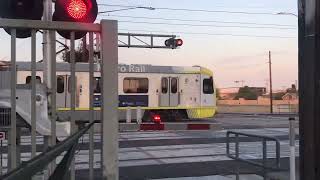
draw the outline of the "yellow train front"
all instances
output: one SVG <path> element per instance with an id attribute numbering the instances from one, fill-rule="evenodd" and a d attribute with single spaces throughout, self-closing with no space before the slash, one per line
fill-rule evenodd
<path id="1" fill-rule="evenodd" d="M 198 66 L 187 67 L 175 66 L 133 65 L 119 64 L 118 69 L 119 74 L 118 83 L 119 105 L 119 120 L 126 120 L 126 110 L 129 109 L 133 110 L 137 109 L 141 109 L 142 117 L 143 121 L 152 121 L 155 116 L 160 116 L 162 121 L 178 121 L 184 119 L 196 119 L 209 118 L 214 116 L 216 112 L 216 93 L 214 83 L 214 77 L 212 71 L 206 68 Z M 89 105 L 89 65 L 84 63 L 76 63 L 76 100 L 77 120 L 85 120 L 89 119 L 88 115 Z M 57 105 L 59 114 L 61 114 L 60 119 L 64 118 L 63 114 L 70 110 L 70 84 L 70 65 L 67 63 L 57 63 Z M 99 65 L 95 63 L 94 82 L 94 109 L 98 111 L 101 104 L 101 93 L 100 70 Z M 28 62 L 17 62 L 17 68 L 18 72 L 17 79 L 19 84 L 25 84 L 30 83 L 31 75 L 30 69 L 31 64 Z M 43 63 L 37 63 L 37 79 L 40 84 L 43 78 L 42 69 L 43 71 Z M 136 113 L 132 113 L 132 119 L 136 119 Z"/>

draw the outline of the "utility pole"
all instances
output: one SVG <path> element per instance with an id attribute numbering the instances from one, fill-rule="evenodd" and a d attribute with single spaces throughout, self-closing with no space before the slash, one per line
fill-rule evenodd
<path id="1" fill-rule="evenodd" d="M 319 45 L 320 41 L 320 15 L 319 17 L 320 9 L 320 1 L 306 0 L 298 1 L 298 7 L 299 15 L 298 19 L 299 35 L 298 39 L 299 45 L 298 51 L 299 61 L 298 68 L 299 66 L 299 77 L 298 81 L 299 85 L 299 132 L 300 156 L 299 160 L 300 164 L 300 180 L 316 180 L 320 179 L 319 163 L 320 161 L 320 130 L 319 132 L 320 125 L 319 121 L 320 117 L 320 88 L 319 84 L 320 74 L 320 65 L 319 61 L 320 55 Z"/>
<path id="2" fill-rule="evenodd" d="M 272 70 L 271 55 L 271 51 L 269 51 L 269 63 L 268 61 L 269 65 L 269 79 L 270 83 L 269 81 L 270 89 L 270 112 L 272 115 L 273 111 L 273 97 L 272 92 L 273 94 L 272 87 Z"/>

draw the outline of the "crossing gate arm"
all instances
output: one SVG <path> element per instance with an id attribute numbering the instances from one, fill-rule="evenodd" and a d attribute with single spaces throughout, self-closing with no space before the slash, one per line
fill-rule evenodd
<path id="1" fill-rule="evenodd" d="M 65 151 L 69 151 L 66 153 L 65 158 L 60 162 L 63 163 L 67 163 L 65 164 L 59 164 L 58 167 L 52 176 L 63 175 L 65 175 L 66 172 L 64 168 L 58 168 L 61 167 L 68 167 L 69 164 L 70 166 L 69 158 L 70 160 L 74 156 L 75 148 L 78 143 L 79 138 L 85 134 L 93 125 L 96 122 L 92 122 L 85 127 L 58 144 L 30 160 L 24 163 L 15 169 L 8 173 L 0 177 L 0 179 L 5 180 L 10 180 L 25 179 L 30 178 L 36 174 L 41 171 L 52 161 L 56 159 L 59 155 Z"/>

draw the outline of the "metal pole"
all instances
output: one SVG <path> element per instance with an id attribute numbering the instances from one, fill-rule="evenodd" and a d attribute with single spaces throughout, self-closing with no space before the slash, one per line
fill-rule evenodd
<path id="1" fill-rule="evenodd" d="M 266 175 L 267 161 L 267 146 L 266 148 L 267 144 L 267 143 L 265 139 L 264 138 L 262 142 L 263 150 L 263 176 L 264 180 L 268 179 L 267 178 Z"/>
<path id="2" fill-rule="evenodd" d="M 89 119 L 91 124 L 94 120 L 94 111 L 93 107 L 94 103 L 94 70 L 93 47 L 94 46 L 93 39 L 93 33 L 91 32 L 89 32 L 89 85 L 90 83 L 89 92 L 89 99 L 90 119 Z M 94 124 L 93 127 L 90 128 L 89 133 L 89 180 L 93 180 L 94 178 Z"/>
<path id="3" fill-rule="evenodd" d="M 17 82 L 16 75 L 16 29 L 11 29 L 11 121 L 10 140 L 10 159 L 11 157 L 10 166 L 10 170 L 11 170 L 17 167 L 17 159 L 16 154 L 17 150 L 16 145 L 17 141 L 16 140 L 17 131 L 16 122 L 16 80 Z"/>
<path id="4" fill-rule="evenodd" d="M 273 97 L 272 92 L 273 94 L 272 85 L 272 70 L 271 55 L 271 51 L 269 51 L 269 76 L 270 84 L 269 82 L 270 88 L 270 112 L 272 115 L 273 111 Z"/>
<path id="5" fill-rule="evenodd" d="M 118 151 L 118 128 L 119 124 L 118 119 L 118 28 L 117 21 L 109 20 L 101 20 L 102 52 L 102 72 L 101 74 L 103 83 L 103 91 L 102 118 L 102 142 L 102 166 L 103 180 L 119 180 Z"/>
<path id="6" fill-rule="evenodd" d="M 70 37 L 70 50 L 71 76 L 71 105 L 71 134 L 75 133 L 76 129 L 75 121 L 75 117 L 76 99 L 76 93 L 75 95 L 76 87 L 76 82 L 75 63 L 75 32 L 71 32 Z M 70 177 L 70 179 L 73 180 L 75 179 L 75 156 L 71 164 Z"/>
<path id="7" fill-rule="evenodd" d="M 44 83 L 49 91 L 52 92 L 52 78 L 53 70 L 52 66 L 54 62 L 53 63 L 52 57 L 52 53 L 56 53 L 54 48 L 54 52 L 50 52 L 53 50 L 52 45 L 51 37 L 53 37 L 52 34 L 56 32 L 45 30 L 43 32 L 43 58 L 44 66 L 43 79 Z M 43 20 L 48 22 L 52 21 L 52 0 L 44 0 L 44 5 Z M 51 121 L 51 134 L 51 136 L 54 130 L 55 132 L 54 125 L 55 127 L 55 120 L 53 116 L 52 118 L 52 93 L 48 93 L 48 116 Z M 44 136 L 44 146 L 51 146 L 55 144 L 55 139 L 53 142 L 53 137 L 48 136 Z M 52 161 L 48 167 L 48 175 L 50 175 L 54 170 L 55 165 L 55 161 Z M 52 122 L 54 122 L 53 126 Z"/>
<path id="8" fill-rule="evenodd" d="M 32 86 L 31 93 L 31 147 L 31 158 L 35 157 L 36 155 L 36 31 L 34 30 L 32 30 L 31 43 L 31 76 L 32 80 L 31 82 Z"/>
<path id="9" fill-rule="evenodd" d="M 239 136 L 237 133 L 235 136 L 235 155 L 238 160 L 239 157 Z"/>
<path id="10" fill-rule="evenodd" d="M 50 45 L 51 51 L 50 49 L 51 71 L 50 77 L 51 79 L 51 96 L 50 101 L 51 105 L 50 110 L 50 116 L 49 116 L 51 120 L 51 135 L 50 144 L 51 146 L 55 146 L 56 144 L 56 121 L 57 117 L 56 110 L 56 90 L 57 92 L 56 83 L 56 47 L 55 40 L 56 38 L 55 33 L 54 31 L 50 31 L 50 33 L 49 33 L 51 41 L 49 42 L 51 43 Z M 56 162 L 54 161 L 52 161 L 51 165 L 51 169 L 54 170 L 56 166 Z"/>
<path id="11" fill-rule="evenodd" d="M 141 124 L 142 120 L 142 116 L 141 107 L 137 107 L 136 112 L 136 116 L 137 120 L 136 118 L 137 124 Z"/>
<path id="12" fill-rule="evenodd" d="M 132 120 L 131 115 L 131 109 L 129 106 L 128 109 L 126 111 L 126 123 L 131 123 L 131 118 Z"/>
<path id="13" fill-rule="evenodd" d="M 0 156 L 0 175 L 4 174 L 3 173 L 3 151 L 2 150 L 3 146 L 3 142 L 4 141 L 0 140 L 0 145 L 1 149 Z"/>
<path id="14" fill-rule="evenodd" d="M 295 158 L 295 127 L 294 122 L 295 124 L 295 118 L 289 118 L 289 133 L 290 149 L 290 180 L 294 180 L 296 179 L 295 175 L 296 177 Z"/>

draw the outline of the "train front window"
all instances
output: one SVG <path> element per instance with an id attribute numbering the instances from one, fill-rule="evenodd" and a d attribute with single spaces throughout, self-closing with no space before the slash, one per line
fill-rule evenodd
<path id="1" fill-rule="evenodd" d="M 203 80 L 203 93 L 206 94 L 213 94 L 214 92 L 213 82 L 213 78 L 211 77 L 209 78 L 207 78 Z"/>
<path id="2" fill-rule="evenodd" d="M 57 93 L 63 93 L 64 91 L 65 86 L 63 85 L 65 84 L 64 81 L 64 77 L 62 76 L 58 76 L 57 79 Z"/>
<path id="3" fill-rule="evenodd" d="M 123 83 L 123 89 L 124 93 L 148 93 L 149 82 L 147 78 L 124 78 Z"/>

